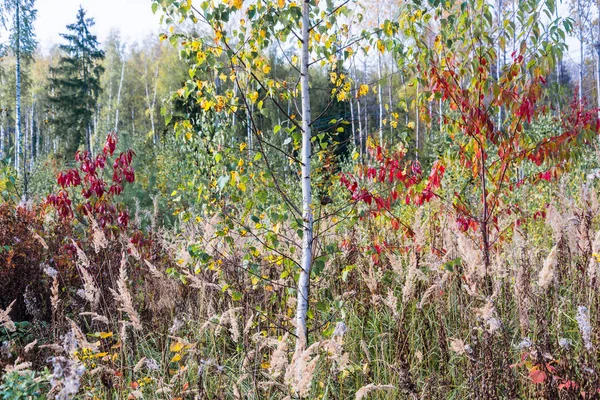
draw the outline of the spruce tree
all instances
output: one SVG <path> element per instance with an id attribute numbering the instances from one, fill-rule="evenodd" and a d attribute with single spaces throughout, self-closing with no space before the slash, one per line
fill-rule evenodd
<path id="1" fill-rule="evenodd" d="M 50 69 L 50 103 L 54 106 L 55 116 L 54 121 L 56 132 L 62 139 L 64 151 L 62 155 L 69 159 L 84 141 L 86 150 L 91 152 L 91 125 L 98 97 L 101 91 L 100 78 L 104 70 L 101 63 L 104 58 L 104 52 L 99 49 L 99 44 L 96 36 L 91 33 L 90 29 L 95 23 L 93 18 L 87 18 L 84 10 L 80 6 L 76 22 L 67 26 L 67 33 L 61 35 L 67 42 L 59 46 L 64 54 L 60 59 L 57 66 Z"/>

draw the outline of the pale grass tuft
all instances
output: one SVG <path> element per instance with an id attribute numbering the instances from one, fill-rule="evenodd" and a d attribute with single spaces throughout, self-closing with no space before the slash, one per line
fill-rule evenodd
<path id="1" fill-rule="evenodd" d="M 58 280 L 57 276 L 54 276 L 53 279 L 51 290 L 51 295 L 50 299 L 51 301 L 51 305 L 53 312 L 57 312 L 60 301 L 59 292 L 59 287 Z"/>
<path id="2" fill-rule="evenodd" d="M 367 345 L 365 341 L 361 339 L 360 344 L 360 346 L 367 359 L 370 364 L 371 362 L 371 357 L 370 352 Z"/>
<path id="3" fill-rule="evenodd" d="M 317 342 L 303 350 L 301 346 L 297 346 L 296 350 L 292 358 L 292 362 L 288 366 L 285 377 L 285 381 L 291 385 L 293 392 L 302 398 L 307 396 L 310 390 L 314 374 L 319 357 L 317 351 L 321 342 Z"/>
<path id="4" fill-rule="evenodd" d="M 487 301 L 484 306 L 476 310 L 476 314 L 481 318 L 483 322 L 487 327 L 488 332 L 492 334 L 497 331 L 501 328 L 501 321 L 497 318 L 496 311 L 495 307 L 491 301 Z"/>
<path id="5" fill-rule="evenodd" d="M 395 318 L 399 318 L 398 307 L 398 299 L 394 294 L 391 288 L 388 292 L 386 297 L 382 299 L 383 304 L 387 306 L 390 310 Z"/>
<path id="6" fill-rule="evenodd" d="M 349 354 L 343 350 L 342 341 L 341 336 L 337 336 L 336 338 L 324 341 L 321 344 L 321 346 L 325 351 L 329 360 L 335 363 L 337 370 L 340 371 L 346 370 L 350 364 L 349 358 Z"/>
<path id="7" fill-rule="evenodd" d="M 90 266 L 89 260 L 82 249 L 81 249 L 73 239 L 72 242 L 76 249 L 77 253 L 78 261 L 76 264 L 79 272 L 84 284 L 83 296 L 91 305 L 93 310 L 95 309 L 100 299 L 100 291 L 96 285 L 92 276 L 88 270 Z"/>
<path id="8" fill-rule="evenodd" d="M 404 303 L 409 302 L 413 297 L 415 292 L 415 288 L 418 281 L 427 279 L 426 278 L 422 271 L 418 268 L 416 256 L 413 250 L 411 253 L 409 265 L 407 274 L 405 282 L 403 287 L 402 294 L 402 299 Z"/>
<path id="9" fill-rule="evenodd" d="M 422 309 L 427 302 L 433 295 L 435 292 L 440 290 L 441 286 L 438 284 L 434 284 L 428 288 L 424 293 L 419 304 L 417 306 L 418 309 Z"/>
<path id="10" fill-rule="evenodd" d="M 547 209 L 546 217 L 546 221 L 548 225 L 552 228 L 554 242 L 558 243 L 561 239 L 567 223 L 565 216 L 560 213 L 556 205 L 552 202 Z"/>
<path id="11" fill-rule="evenodd" d="M 132 242 L 132 241 L 127 238 L 125 238 L 127 249 L 134 258 L 139 261 L 141 258 L 141 257 L 137 249 L 133 243 Z"/>
<path id="12" fill-rule="evenodd" d="M 273 378 L 279 377 L 284 371 L 288 364 L 288 356 L 287 352 L 288 348 L 288 338 L 289 334 L 286 332 L 284 336 L 278 342 L 277 348 L 272 354 L 270 361 L 269 371 Z"/>
<path id="13" fill-rule="evenodd" d="M 57 344 L 53 344 L 47 344 L 38 346 L 42 349 L 48 349 L 56 353 L 60 353 L 64 351 L 63 347 Z"/>
<path id="14" fill-rule="evenodd" d="M 76 340 L 79 347 L 83 349 L 85 348 L 94 350 L 94 351 L 98 349 L 100 342 L 90 343 L 92 342 L 87 341 L 85 334 L 81 330 L 74 321 L 73 321 L 67 317 L 66 319 L 69 323 L 71 327 L 71 332 L 73 336 Z"/>
<path id="15" fill-rule="evenodd" d="M 16 331 L 16 327 L 14 323 L 9 316 L 9 315 L 16 300 L 13 300 L 5 310 L 0 309 L 0 326 L 2 326 L 8 330 L 8 331 L 12 332 Z"/>
<path id="16" fill-rule="evenodd" d="M 361 387 L 356 393 L 355 400 L 361 400 L 366 397 L 369 393 L 376 391 L 386 390 L 395 390 L 396 388 L 395 386 L 391 385 L 382 385 L 368 384 L 368 385 Z"/>
<path id="17" fill-rule="evenodd" d="M 98 225 L 95 219 L 90 215 L 88 216 L 90 221 L 92 229 L 92 243 L 94 247 L 95 252 L 98 253 L 102 249 L 106 248 L 108 245 L 108 241 L 102 229 Z"/>
<path id="18" fill-rule="evenodd" d="M 590 279 L 594 285 L 598 286 L 598 281 L 600 278 L 600 229 L 596 234 L 592 246 L 592 255 L 590 259 L 587 272 Z"/>
<path id="19" fill-rule="evenodd" d="M 222 327 L 229 325 L 229 331 L 232 338 L 234 342 L 238 343 L 240 336 L 240 329 L 236 313 L 242 310 L 242 307 L 237 307 L 235 308 L 231 308 L 223 313 L 220 318 L 215 333 L 218 336 L 222 330 Z"/>
<path id="20" fill-rule="evenodd" d="M 149 269 L 151 275 L 156 278 L 159 279 L 164 279 L 164 275 L 159 271 L 157 267 L 152 264 L 151 262 L 146 259 L 144 259 L 145 264 L 146 264 Z"/>
<path id="21" fill-rule="evenodd" d="M 459 355 L 463 355 L 465 352 L 465 344 L 463 340 L 455 338 L 451 338 L 449 339 L 450 343 L 450 349 Z"/>
<path id="22" fill-rule="evenodd" d="M 27 353 L 34 349 L 37 344 L 37 339 L 32 342 L 28 344 L 24 347 L 24 352 Z"/>
<path id="23" fill-rule="evenodd" d="M 141 330 L 142 326 L 139 315 L 134 307 L 132 298 L 127 287 L 126 254 L 123 252 L 119 273 L 119 278 L 117 282 L 117 291 L 110 289 L 115 299 L 120 305 L 119 310 L 126 313 L 129 318 L 129 322 L 134 329 Z"/>
<path id="24" fill-rule="evenodd" d="M 151 219 L 151 227 L 152 231 L 156 231 L 158 221 L 159 213 L 159 197 L 160 196 L 156 195 L 152 198 L 153 202 L 153 211 Z"/>
<path id="25" fill-rule="evenodd" d="M 243 334 L 245 335 L 245 336 L 249 334 L 250 330 L 251 330 L 253 325 L 255 313 L 252 313 L 246 322 L 244 326 Z"/>
<path id="26" fill-rule="evenodd" d="M 179 369 L 171 378 L 169 382 L 172 385 L 176 383 L 181 377 L 186 375 L 188 371 L 188 367 L 187 366 Z"/>
<path id="27" fill-rule="evenodd" d="M 472 239 L 465 234 L 459 233 L 457 236 L 458 251 L 466 266 L 465 277 L 467 284 L 467 292 L 472 295 L 477 295 L 477 284 L 482 281 L 486 273 L 481 251 L 477 247 Z"/>
<path id="28" fill-rule="evenodd" d="M 379 283 L 382 279 L 382 274 L 380 270 L 376 270 L 371 262 L 367 262 L 368 269 L 365 272 L 363 268 L 359 268 L 358 270 L 362 277 L 364 282 L 368 288 L 370 292 L 371 296 L 371 300 L 374 304 L 378 304 L 380 300 L 380 296 L 378 294 L 378 289 Z"/>
<path id="29" fill-rule="evenodd" d="M 554 281 L 556 276 L 555 270 L 558 265 L 558 247 L 556 244 L 552 249 L 545 261 L 542 268 L 539 273 L 538 283 L 539 287 L 544 290 L 548 290 Z"/>
<path id="30" fill-rule="evenodd" d="M 156 394 L 167 394 L 172 392 L 172 389 L 169 387 L 162 387 L 156 391 Z"/>
<path id="31" fill-rule="evenodd" d="M 102 323 L 108 326 L 109 325 L 109 321 L 108 318 L 102 315 L 100 315 L 94 312 L 82 312 L 78 315 L 85 316 L 90 316 L 92 317 L 92 321 L 97 321 Z"/>
<path id="32" fill-rule="evenodd" d="M 134 367 L 133 371 L 137 373 L 145 364 L 147 359 L 146 357 L 142 357 L 136 364 Z"/>
<path id="33" fill-rule="evenodd" d="M 514 262 L 517 266 L 515 283 L 514 287 L 515 297 L 517 301 L 518 314 L 521 332 L 521 336 L 525 337 L 529 335 L 530 328 L 529 313 L 530 306 L 529 301 L 531 293 L 530 277 L 526 257 L 525 251 L 527 244 L 525 237 L 519 229 L 515 227 L 513 234 L 513 256 Z"/>
<path id="34" fill-rule="evenodd" d="M 14 364 L 5 366 L 5 371 L 8 375 L 8 373 L 17 372 L 29 369 L 31 368 L 32 364 L 31 362 L 22 362 L 21 358 L 17 358 Z"/>
<path id="35" fill-rule="evenodd" d="M 209 282 L 203 280 L 195 274 L 191 272 L 187 269 L 183 269 L 182 272 L 185 277 L 189 280 L 189 287 L 201 290 L 208 288 L 214 289 L 216 291 L 222 291 L 222 286 L 218 284 Z"/>
<path id="36" fill-rule="evenodd" d="M 32 234 L 33 238 L 37 240 L 42 246 L 45 250 L 48 250 L 49 248 L 46 242 L 35 230 L 31 228 L 30 231 Z"/>

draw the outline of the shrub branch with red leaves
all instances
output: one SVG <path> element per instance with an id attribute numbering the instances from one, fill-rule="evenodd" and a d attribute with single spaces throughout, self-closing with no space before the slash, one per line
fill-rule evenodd
<path id="1" fill-rule="evenodd" d="M 57 192 L 49 195 L 46 200 L 57 212 L 62 219 L 69 220 L 79 215 L 92 216 L 103 229 L 117 227 L 121 230 L 125 230 L 129 223 L 129 214 L 122 205 L 117 205 L 113 199 L 122 193 L 125 182 L 132 184 L 135 180 L 135 174 L 132 163 L 135 152 L 130 149 L 119 154 L 112 162 L 112 173 L 107 173 L 108 167 L 116 149 L 117 137 L 115 133 L 110 133 L 107 138 L 102 152 L 94 157 L 87 151 L 78 151 L 75 156 L 78 167 L 59 172 L 56 183 L 61 187 Z M 82 198 L 77 197 L 77 190 Z M 108 174 L 110 180 L 105 179 Z"/>

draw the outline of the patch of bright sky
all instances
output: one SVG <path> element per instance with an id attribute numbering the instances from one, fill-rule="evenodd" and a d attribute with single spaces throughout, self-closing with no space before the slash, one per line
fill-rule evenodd
<path id="1" fill-rule="evenodd" d="M 152 14 L 151 7 L 151 0 L 37 0 L 36 5 L 38 12 L 35 29 L 42 51 L 50 50 L 51 46 L 63 42 L 60 33 L 66 32 L 66 25 L 74 22 L 80 5 L 87 11 L 87 15 L 94 18 L 96 22 L 93 32 L 97 34 L 99 40 L 102 44 L 112 29 L 118 29 L 121 33 L 122 38 L 127 42 L 141 41 L 150 34 L 159 32 L 160 16 Z M 581 51 L 578 43 L 572 36 L 567 39 L 569 49 L 566 58 L 577 59 Z M 558 1 L 559 16 L 568 16 L 568 8 L 566 0 Z"/>
<path id="2" fill-rule="evenodd" d="M 74 22 L 80 5 L 87 11 L 88 17 L 94 17 L 96 24 L 92 29 L 102 44 L 112 29 L 117 29 L 121 32 L 121 36 L 126 42 L 141 41 L 152 33 L 158 33 L 160 16 L 152 13 L 150 0 L 36 0 L 36 7 L 38 11 L 35 29 L 38 40 L 43 51 L 50 49 L 55 44 L 64 42 L 59 33 L 65 33 L 67 25 Z"/>

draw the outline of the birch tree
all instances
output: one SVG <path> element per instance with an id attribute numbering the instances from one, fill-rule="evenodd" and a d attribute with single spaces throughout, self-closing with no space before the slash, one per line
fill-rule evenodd
<path id="1" fill-rule="evenodd" d="M 186 119 L 177 122 L 175 133 L 189 141 L 194 141 L 199 129 L 193 127 L 195 122 L 209 117 L 222 121 L 219 115 L 237 114 L 236 120 L 245 123 L 253 141 L 254 163 L 263 162 L 265 174 L 271 179 L 265 180 L 266 188 L 271 188 L 292 215 L 299 227 L 301 253 L 298 259 L 290 255 L 285 258 L 297 266 L 295 323 L 296 347 L 301 350 L 307 346 L 311 277 L 315 263 L 315 242 L 313 188 L 315 176 L 311 166 L 316 163 L 315 154 L 324 147 L 325 133 L 313 131 L 313 124 L 329 109 L 318 110 L 313 118 L 311 111 L 311 72 L 317 68 L 328 73 L 332 84 L 329 104 L 350 99 L 350 76 L 338 67 L 356 53 L 360 40 L 351 36 L 350 26 L 358 14 L 351 14 L 348 1 L 326 3 L 310 0 L 294 3 L 261 0 L 245 3 L 241 0 L 230 0 L 223 2 L 202 2 L 198 9 L 189 3 L 182 4 L 167 0 L 154 0 L 153 9 L 163 11 L 165 21 L 172 23 L 171 33 L 162 35 L 163 39 L 184 47 L 182 53 L 193 62 L 189 72 L 190 80 L 172 97 L 180 103 L 189 98 L 199 105 L 198 116 L 195 121 Z M 221 191 L 230 186 L 245 192 L 246 182 L 239 169 L 214 178 L 213 187 Z M 205 37 L 191 37 L 178 32 L 173 22 L 183 17 L 211 32 Z M 294 187 L 274 170 L 273 163 L 283 162 L 297 166 L 298 176 Z M 284 78 L 274 75 L 269 56 L 275 48 L 291 74 Z M 277 114 L 277 125 L 268 127 L 262 121 L 269 114 Z M 299 105 L 300 121 L 289 105 Z M 204 141 L 207 148 L 214 145 L 215 141 L 212 137 Z M 336 120 L 338 130 L 343 131 L 345 125 Z M 290 146 L 295 150 L 289 153 L 286 146 Z M 240 148 L 246 148 L 248 143 L 241 143 Z M 251 221 L 261 221 L 255 215 Z"/>
<path id="2" fill-rule="evenodd" d="M 580 56 L 578 80 L 578 96 L 580 102 L 583 97 L 583 83 L 585 63 L 585 50 L 586 34 L 590 24 L 591 24 L 591 2 L 586 0 L 571 0 L 569 5 L 570 11 L 574 21 L 574 31 L 580 46 Z"/>
<path id="3" fill-rule="evenodd" d="M 15 155 L 14 159 L 17 175 L 21 176 L 24 170 L 23 166 L 26 161 L 22 156 L 21 108 L 22 72 L 22 66 L 28 67 L 32 59 L 37 44 L 33 26 L 37 13 L 35 6 L 35 0 L 4 0 L 3 5 L 4 10 L 3 21 L 10 33 L 9 48 L 14 54 L 15 60 L 15 77 L 16 81 L 15 102 Z M 24 176 L 25 188 L 27 185 L 27 177 Z M 6 20 L 11 20 L 7 27 Z M 27 197 L 27 189 L 23 192 Z"/>

